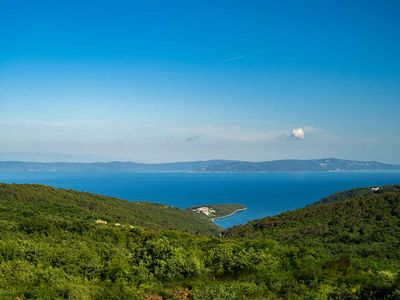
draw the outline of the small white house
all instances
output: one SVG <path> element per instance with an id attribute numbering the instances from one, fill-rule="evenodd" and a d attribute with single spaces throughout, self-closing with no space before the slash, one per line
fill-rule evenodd
<path id="1" fill-rule="evenodd" d="M 199 207 L 195 209 L 192 210 L 195 212 L 205 214 L 207 216 L 214 216 L 215 214 L 215 210 L 209 207 L 205 207 L 207 206 L 203 207 Z"/>

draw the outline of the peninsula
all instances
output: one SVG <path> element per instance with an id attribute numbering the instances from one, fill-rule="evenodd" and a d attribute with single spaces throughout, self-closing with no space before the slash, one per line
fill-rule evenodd
<path id="1" fill-rule="evenodd" d="M 206 205 L 188 208 L 187 210 L 203 215 L 209 218 L 213 221 L 217 219 L 225 218 L 231 216 L 240 211 L 242 211 L 248 209 L 244 206 L 240 204 L 214 204 L 212 205 Z"/>

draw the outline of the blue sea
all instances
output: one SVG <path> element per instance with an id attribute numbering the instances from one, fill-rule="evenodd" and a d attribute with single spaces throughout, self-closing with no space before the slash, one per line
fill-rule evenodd
<path id="1" fill-rule="evenodd" d="M 201 205 L 227 203 L 239 203 L 247 207 L 247 211 L 242 211 L 230 217 L 219 219 L 216 223 L 225 228 L 260 218 L 303 207 L 335 192 L 358 187 L 379 186 L 387 184 L 400 184 L 400 172 L 334 172 L 330 173 L 189 173 L 48 173 L 34 173 L 0 174 L 0 182 L 13 183 L 35 183 L 111 196 L 132 201 L 151 201 L 183 208 Z"/>

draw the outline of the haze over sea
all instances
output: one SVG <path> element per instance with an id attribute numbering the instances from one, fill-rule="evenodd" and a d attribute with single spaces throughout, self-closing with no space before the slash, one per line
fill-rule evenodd
<path id="1" fill-rule="evenodd" d="M 183 208 L 201 205 L 225 203 L 239 203 L 247 207 L 246 211 L 239 212 L 233 216 L 218 220 L 217 224 L 223 227 L 228 227 L 285 211 L 303 207 L 335 192 L 358 187 L 377 186 L 400 183 L 400 172 L 352 172 L 308 173 L 303 173 L 116 173 L 35 173 L 1 174 L 0 181 L 8 183 L 31 183 L 44 184 L 56 187 L 90 192 L 124 199 L 132 201 L 150 201 Z"/>

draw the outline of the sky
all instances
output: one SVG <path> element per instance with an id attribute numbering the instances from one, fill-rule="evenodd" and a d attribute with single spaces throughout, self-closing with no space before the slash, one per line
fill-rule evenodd
<path id="1" fill-rule="evenodd" d="M 400 163 L 400 1 L 355 0 L 351 1 L 293 1 L 152 0 L 146 1 L 0 0 L 0 152 L 64 154 L 68 157 L 91 157 L 144 162 L 155 162 L 221 159 L 260 161 L 291 158 L 304 159 L 331 157 Z"/>

